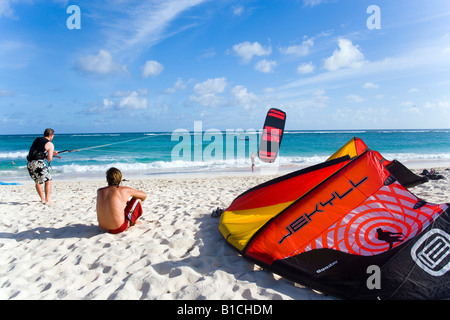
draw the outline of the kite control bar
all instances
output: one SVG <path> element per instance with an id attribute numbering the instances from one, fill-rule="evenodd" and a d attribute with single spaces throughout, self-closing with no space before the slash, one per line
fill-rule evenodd
<path id="1" fill-rule="evenodd" d="M 80 151 L 78 149 L 74 149 L 72 150 L 68 150 L 58 151 L 58 154 L 64 153 L 68 153 Z"/>

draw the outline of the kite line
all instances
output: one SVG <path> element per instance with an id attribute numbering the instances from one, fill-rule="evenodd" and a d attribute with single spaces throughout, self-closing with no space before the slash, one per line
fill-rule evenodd
<path id="1" fill-rule="evenodd" d="M 154 136 L 146 136 L 148 137 L 144 137 L 122 141 L 106 144 L 95 146 L 77 149 L 67 150 L 59 151 L 58 154 L 65 153 L 77 152 L 86 150 L 95 149 L 108 146 L 120 144 L 134 141 L 146 139 Z"/>

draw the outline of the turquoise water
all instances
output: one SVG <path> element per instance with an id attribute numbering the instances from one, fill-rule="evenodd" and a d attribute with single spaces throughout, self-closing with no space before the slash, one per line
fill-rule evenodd
<path id="1" fill-rule="evenodd" d="M 217 170 L 232 170 L 249 167 L 250 162 L 249 158 L 252 152 L 257 153 L 260 132 L 239 130 L 232 130 L 228 132 L 198 132 L 194 133 L 181 130 L 173 133 L 109 133 L 87 134 L 56 134 L 53 142 L 57 150 L 78 149 L 78 152 L 66 153 L 61 154 L 61 159 L 56 158 L 51 162 L 52 175 L 59 178 L 90 177 L 94 176 L 103 177 L 104 173 L 109 167 L 114 166 L 129 174 L 149 175 L 177 173 L 207 172 Z M 443 163 L 450 160 L 450 130 L 351 130 L 349 131 L 287 131 L 284 136 L 279 157 L 275 165 L 282 166 L 307 166 L 322 162 L 353 137 L 360 137 L 371 149 L 379 151 L 386 159 L 397 159 L 406 164 L 417 161 Z M 26 157 L 28 150 L 36 136 L 32 135 L 0 135 L 0 181 L 12 181 L 29 179 L 26 169 Z M 261 163 L 257 160 L 257 166 L 272 166 Z"/>

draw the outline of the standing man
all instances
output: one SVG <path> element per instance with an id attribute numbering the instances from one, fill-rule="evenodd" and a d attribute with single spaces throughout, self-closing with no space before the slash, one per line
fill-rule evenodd
<path id="1" fill-rule="evenodd" d="M 47 166 L 44 161 L 45 158 L 50 163 L 55 155 L 59 153 L 54 151 L 54 146 L 52 142 L 54 135 L 54 130 L 49 128 L 44 131 L 44 136 L 35 139 L 29 151 L 27 158 L 27 168 L 31 178 L 35 181 L 35 187 L 37 192 L 40 197 L 43 204 L 49 205 L 50 201 L 51 183 L 52 179 Z M 45 182 L 45 198 L 42 186 Z"/>
<path id="2" fill-rule="evenodd" d="M 254 172 L 255 162 L 255 154 L 253 151 L 251 157 L 251 162 L 252 166 L 251 169 L 252 167 L 252 172 Z"/>

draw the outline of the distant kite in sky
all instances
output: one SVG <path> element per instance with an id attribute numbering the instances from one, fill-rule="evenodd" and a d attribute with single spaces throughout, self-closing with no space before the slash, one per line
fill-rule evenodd
<path id="1" fill-rule="evenodd" d="M 269 110 L 264 123 L 263 132 L 260 143 L 259 150 L 259 156 L 260 160 L 264 162 L 273 163 L 278 155 L 283 135 L 286 119 L 286 113 L 278 109 L 273 108 Z"/>

